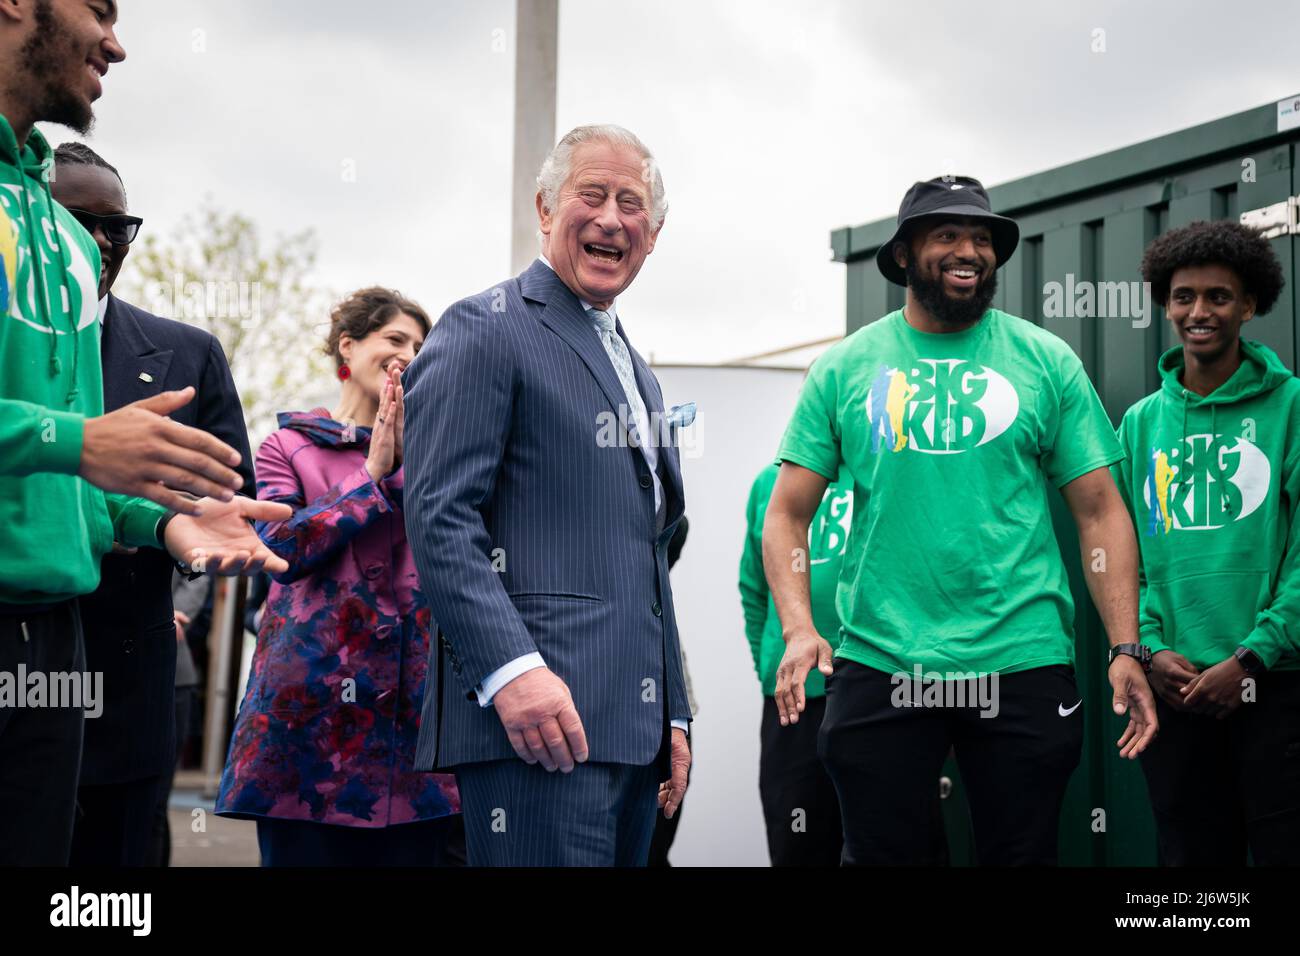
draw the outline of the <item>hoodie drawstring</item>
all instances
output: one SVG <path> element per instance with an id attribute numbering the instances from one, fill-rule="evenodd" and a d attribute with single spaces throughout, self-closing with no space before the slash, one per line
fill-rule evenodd
<path id="1" fill-rule="evenodd" d="M 51 216 L 54 251 L 59 267 L 60 285 L 64 298 L 68 304 L 72 327 L 73 351 L 72 384 L 66 399 L 70 405 L 79 397 L 78 375 L 79 371 L 80 334 L 78 327 L 78 317 L 72 313 L 72 298 L 67 278 L 68 266 L 64 258 L 54 201 L 50 187 L 47 168 L 42 178 L 46 203 Z"/>
<path id="2" fill-rule="evenodd" d="M 61 373 L 62 367 L 58 354 L 58 331 L 54 323 L 54 313 L 46 287 L 44 266 L 34 235 L 39 226 L 32 213 L 25 170 L 20 170 L 20 179 L 23 208 L 22 212 L 27 224 L 26 230 L 29 255 L 32 259 L 33 284 L 37 287 L 43 319 L 50 330 L 50 376 L 55 377 Z M 54 213 L 54 204 L 47 177 L 42 177 L 45 199 L 52 218 L 54 250 L 59 266 L 58 270 L 62 292 L 71 310 L 72 299 L 67 281 L 67 268 L 58 234 L 57 217 Z M 77 377 L 79 369 L 79 335 L 77 327 L 77 318 L 74 314 L 71 318 L 74 351 L 71 388 L 65 400 L 70 404 L 79 396 Z"/>
<path id="3" fill-rule="evenodd" d="M 1221 471 L 1219 450 L 1216 446 L 1217 438 L 1217 405 L 1211 404 L 1212 417 L 1211 432 L 1212 438 L 1211 445 L 1213 453 L 1212 458 L 1216 483 L 1219 490 L 1221 501 L 1221 507 L 1231 518 L 1232 514 L 1231 500 L 1226 490 L 1226 485 Z"/>
<path id="4" fill-rule="evenodd" d="M 1182 391 L 1183 405 L 1183 412 L 1181 436 L 1181 445 L 1186 448 L 1187 438 L 1188 402 L 1188 390 L 1184 388 Z"/>
<path id="5" fill-rule="evenodd" d="M 1219 456 L 1217 446 L 1217 407 L 1216 403 L 1210 403 L 1211 413 L 1211 422 L 1210 441 L 1207 447 L 1207 452 L 1211 459 L 1211 466 L 1220 496 L 1222 508 L 1230 517 L 1233 513 L 1230 497 L 1227 492 L 1219 461 Z M 1185 387 L 1182 391 L 1183 403 L 1182 439 L 1182 446 L 1187 448 L 1187 425 L 1189 410 L 1188 396 L 1189 392 Z"/>
<path id="6" fill-rule="evenodd" d="M 38 291 L 42 313 L 41 317 L 51 330 L 50 364 L 50 373 L 52 377 L 58 374 L 61 370 L 57 352 L 57 337 L 52 320 L 52 314 L 49 304 L 47 291 L 43 279 L 43 267 L 39 250 L 35 241 L 35 224 L 32 220 L 31 206 L 27 186 L 27 178 L 25 170 L 20 169 L 19 177 L 22 196 L 22 214 L 27 222 L 26 235 L 29 254 L 32 260 L 33 281 Z"/>

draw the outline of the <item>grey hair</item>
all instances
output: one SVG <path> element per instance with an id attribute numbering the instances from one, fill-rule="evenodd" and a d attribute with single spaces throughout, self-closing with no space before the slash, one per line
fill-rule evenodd
<path id="1" fill-rule="evenodd" d="M 583 143 L 600 142 L 630 146 L 637 150 L 643 159 L 643 178 L 649 180 L 651 187 L 651 216 L 656 229 L 662 226 L 668 209 L 662 177 L 653 154 L 637 136 L 625 128 L 611 124 L 578 126 L 563 136 L 544 161 L 536 181 L 545 208 L 549 211 L 555 210 L 559 192 L 570 176 L 572 155 L 575 148 Z"/>

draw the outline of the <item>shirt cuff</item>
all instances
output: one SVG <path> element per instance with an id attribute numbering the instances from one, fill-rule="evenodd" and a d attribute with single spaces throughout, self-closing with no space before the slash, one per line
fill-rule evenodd
<path id="1" fill-rule="evenodd" d="M 487 707 L 497 692 L 513 679 L 530 670 L 547 666 L 539 652 L 532 652 L 512 660 L 489 675 L 475 690 L 480 707 Z"/>
<path id="2" fill-rule="evenodd" d="M 689 735 L 689 722 L 685 720 L 675 719 L 670 721 L 670 725 L 672 728 L 681 730 Z"/>
<path id="3" fill-rule="evenodd" d="M 119 525 L 115 530 L 116 540 L 126 547 L 148 547 L 165 549 L 158 539 L 157 528 L 160 521 L 170 513 L 168 509 L 149 500 L 137 498 L 125 499 L 119 517 Z"/>
<path id="4" fill-rule="evenodd" d="M 41 428 L 41 441 L 34 445 L 34 463 L 33 472 L 50 472 L 62 474 L 77 475 L 80 469 L 83 443 L 85 417 L 78 413 L 41 408 L 39 414 L 38 423 Z"/>
<path id="5" fill-rule="evenodd" d="M 1139 637 L 1139 642 L 1147 646 L 1151 651 L 1153 656 L 1160 651 L 1172 649 L 1162 640 L 1163 634 L 1159 628 L 1153 628 L 1140 630 Z"/>

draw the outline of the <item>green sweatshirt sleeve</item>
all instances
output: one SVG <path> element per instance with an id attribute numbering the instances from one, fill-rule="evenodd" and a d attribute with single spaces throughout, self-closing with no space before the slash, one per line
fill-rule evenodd
<path id="1" fill-rule="evenodd" d="M 158 521 L 168 513 L 168 509 L 148 500 L 115 494 L 105 494 L 104 498 L 114 530 L 114 541 L 128 547 L 160 547 L 156 534 Z"/>
<path id="2" fill-rule="evenodd" d="M 1280 658 L 1300 656 L 1300 550 L 1300 492 L 1300 448 L 1296 448 L 1284 465 L 1282 480 L 1289 506 L 1287 516 L 1289 527 L 1287 542 L 1273 591 L 1273 599 L 1257 615 L 1254 630 L 1240 643 L 1256 654 L 1270 669 Z"/>
<path id="3" fill-rule="evenodd" d="M 78 413 L 50 409 L 33 403 L 9 399 L 0 399 L 0 476 L 21 477 L 39 473 L 77 474 L 80 469 L 85 417 Z M 147 500 L 106 493 L 104 498 L 114 530 L 114 540 L 128 547 L 158 547 L 155 531 L 158 521 L 168 510 Z"/>
<path id="4" fill-rule="evenodd" d="M 0 399 L 0 476 L 21 477 L 36 473 L 48 472 L 75 475 L 80 467 L 84 420 L 81 414 L 50 409 L 33 403 L 9 399 Z"/>
<path id="5" fill-rule="evenodd" d="M 769 591 L 763 567 L 762 552 L 762 540 L 763 522 L 770 486 L 765 480 L 766 471 L 755 482 L 751 489 L 746 511 L 746 531 L 739 571 L 739 584 L 746 636 L 749 643 L 755 669 L 761 680 L 760 665 L 760 648 L 769 610 Z"/>
<path id="6" fill-rule="evenodd" d="M 1137 517 L 1132 497 L 1133 463 L 1135 459 L 1135 448 L 1130 436 L 1129 417 L 1127 413 L 1122 420 L 1118 432 L 1118 436 L 1125 458 L 1111 466 L 1112 474 L 1130 517 L 1139 546 L 1138 580 L 1139 584 L 1139 641 L 1150 649 L 1152 653 L 1170 649 L 1163 639 L 1163 629 L 1160 620 L 1151 613 L 1148 607 L 1148 587 L 1141 552 L 1140 522 Z"/>

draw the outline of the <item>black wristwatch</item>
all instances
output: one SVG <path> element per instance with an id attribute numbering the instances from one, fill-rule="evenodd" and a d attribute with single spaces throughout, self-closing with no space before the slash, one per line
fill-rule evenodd
<path id="1" fill-rule="evenodd" d="M 1233 655 L 1238 661 L 1247 675 L 1254 676 L 1267 670 L 1261 658 L 1252 650 L 1244 646 L 1238 646 L 1235 650 Z"/>
<path id="2" fill-rule="evenodd" d="M 1149 647 L 1140 643 L 1123 643 L 1110 648 L 1109 653 L 1108 666 L 1113 663 L 1117 656 L 1122 655 L 1130 656 L 1139 661 L 1145 673 L 1150 671 L 1152 655 Z"/>

